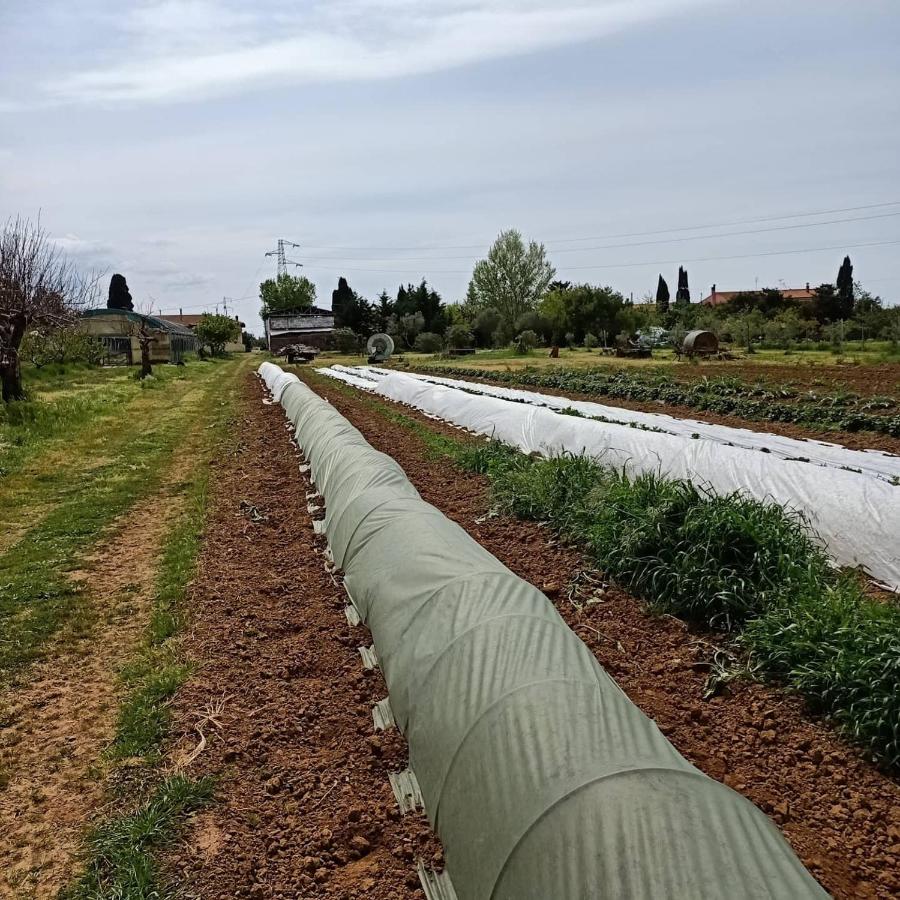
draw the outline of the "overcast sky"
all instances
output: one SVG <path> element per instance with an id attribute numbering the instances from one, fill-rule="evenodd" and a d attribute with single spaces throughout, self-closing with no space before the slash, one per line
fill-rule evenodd
<path id="1" fill-rule="evenodd" d="M 275 267 L 264 255 L 280 236 L 302 244 L 292 257 L 303 262 L 325 306 L 340 274 L 367 297 L 426 276 L 450 302 L 463 298 L 473 264 L 501 229 L 513 227 L 546 244 L 562 278 L 603 283 L 640 298 L 663 272 L 673 289 L 679 261 L 686 262 L 695 301 L 709 290 L 831 282 L 846 248 L 864 285 L 893 303 L 900 299 L 900 11 L 898 0 L 481 0 L 258 0 L 252 3 L 223 0 L 0 0 L 0 215 L 35 215 L 84 265 L 125 273 L 135 299 L 163 311 L 212 309 L 227 295 L 250 326 L 258 329 L 256 287 Z"/>

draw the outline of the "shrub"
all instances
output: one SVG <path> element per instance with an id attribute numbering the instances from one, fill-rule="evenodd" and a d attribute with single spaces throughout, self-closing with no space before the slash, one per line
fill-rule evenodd
<path id="1" fill-rule="evenodd" d="M 595 348 L 599 345 L 599 341 L 597 337 L 589 332 L 585 334 L 584 340 L 584 344 L 585 348 L 589 350 Z"/>
<path id="2" fill-rule="evenodd" d="M 334 329 L 332 335 L 332 339 L 337 350 L 342 353 L 348 354 L 358 352 L 360 348 L 360 339 L 358 335 L 349 328 L 343 327 Z"/>
<path id="3" fill-rule="evenodd" d="M 517 353 L 524 355 L 537 346 L 538 342 L 538 335 L 532 330 L 525 330 L 519 334 L 515 341 L 515 348 Z"/>
<path id="4" fill-rule="evenodd" d="M 447 332 L 447 343 L 449 347 L 457 348 L 472 347 L 473 336 L 468 327 L 462 323 L 458 323 L 451 326 Z"/>
<path id="5" fill-rule="evenodd" d="M 417 352 L 426 353 L 435 353 L 440 352 L 443 348 L 443 338 L 438 334 L 431 332 L 422 332 L 415 337 L 414 348 Z"/>

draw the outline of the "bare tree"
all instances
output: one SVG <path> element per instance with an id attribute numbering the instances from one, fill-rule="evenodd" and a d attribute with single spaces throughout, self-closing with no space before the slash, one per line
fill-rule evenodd
<path id="1" fill-rule="evenodd" d="M 19 349 L 28 328 L 51 328 L 69 325 L 94 294 L 97 279 L 82 277 L 60 249 L 48 236 L 40 224 L 17 218 L 7 221 L 0 232 L 0 381 L 2 385 L 2 401 L 7 402 L 23 398 Z"/>

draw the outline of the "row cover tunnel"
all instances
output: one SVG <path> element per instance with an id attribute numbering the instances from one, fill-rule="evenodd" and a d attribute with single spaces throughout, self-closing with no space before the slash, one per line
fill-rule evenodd
<path id="1" fill-rule="evenodd" d="M 396 461 L 371 447 L 360 432 L 310 388 L 275 365 L 263 363 L 259 374 L 286 412 L 326 507 L 325 530 L 336 565 L 344 571 L 346 591 L 372 634 L 396 721 L 409 743 L 410 766 L 417 776 L 429 818 L 444 845 L 449 873 L 460 900 L 585 900 L 589 898 L 801 898 L 826 896 L 793 853 L 773 823 L 746 799 L 692 767 L 618 687 L 541 592 L 515 575 L 441 512 L 422 500 Z"/>

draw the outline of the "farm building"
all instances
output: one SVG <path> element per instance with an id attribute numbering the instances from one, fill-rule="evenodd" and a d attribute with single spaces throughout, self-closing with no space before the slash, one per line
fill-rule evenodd
<path id="1" fill-rule="evenodd" d="M 180 363 L 184 354 L 196 350 L 198 342 L 191 329 L 184 325 L 122 309 L 101 308 L 84 311 L 81 316 L 87 333 L 97 338 L 105 348 L 104 360 L 106 364 L 120 364 L 131 365 L 140 362 L 140 348 L 138 333 L 142 322 L 153 337 L 151 348 L 151 363 Z"/>
<path id="2" fill-rule="evenodd" d="M 325 348 L 334 330 L 334 316 L 332 311 L 316 307 L 311 307 L 304 311 L 272 313 L 264 317 L 265 333 L 269 351 L 275 353 L 287 346 L 295 344 L 302 344 L 320 349 Z"/>
<path id="3" fill-rule="evenodd" d="M 701 300 L 701 304 L 709 306 L 721 306 L 742 295 L 758 293 L 754 290 L 720 291 L 713 284 L 710 294 Z M 804 288 L 788 288 L 779 290 L 784 299 L 802 302 L 812 302 L 817 295 L 808 282 Z"/>
<path id="4" fill-rule="evenodd" d="M 167 314 L 163 317 L 161 317 L 164 321 L 187 327 L 193 332 L 202 319 L 204 314 Z M 233 341 L 229 341 L 224 348 L 226 352 L 243 352 L 245 349 L 242 338 L 242 334 L 245 327 L 245 323 L 241 322 L 236 315 L 234 319 L 239 328 L 239 333 L 237 339 Z"/>

